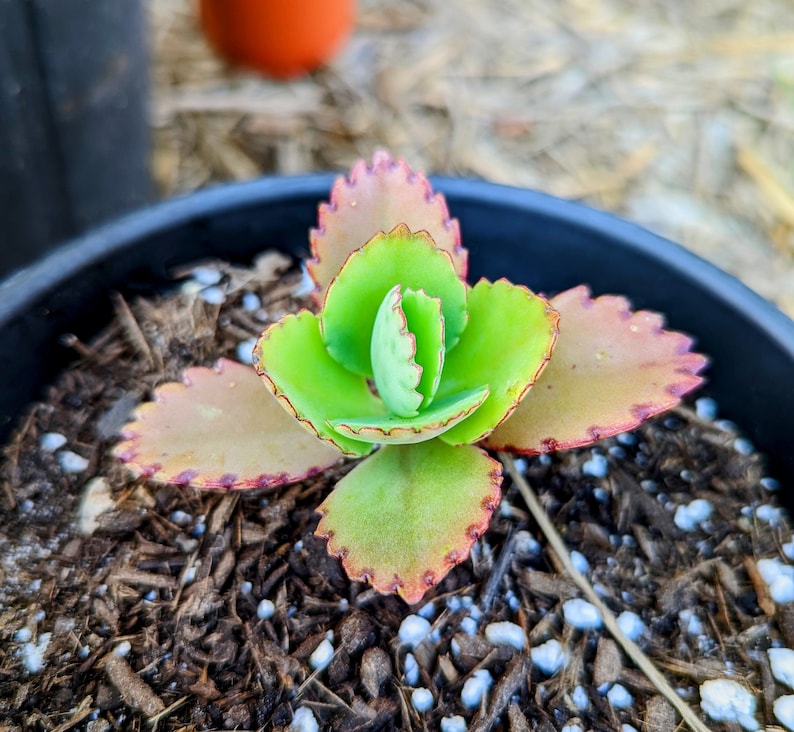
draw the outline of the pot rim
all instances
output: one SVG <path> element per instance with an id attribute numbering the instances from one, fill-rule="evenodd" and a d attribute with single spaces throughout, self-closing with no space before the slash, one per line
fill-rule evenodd
<path id="1" fill-rule="evenodd" d="M 293 176 L 266 176 L 249 181 L 224 184 L 172 198 L 132 212 L 70 240 L 44 258 L 0 282 L 0 328 L 61 283 L 73 277 L 81 270 L 113 254 L 121 253 L 141 239 L 183 226 L 188 222 L 259 204 L 265 199 L 272 204 L 297 195 L 316 196 L 318 202 L 325 199 L 337 174 L 319 173 Z M 617 247 L 638 252 L 650 259 L 659 261 L 677 276 L 706 288 L 713 297 L 732 308 L 741 310 L 756 326 L 775 340 L 794 358 L 794 322 L 774 305 L 730 274 L 676 243 L 622 218 L 577 202 L 558 198 L 542 192 L 473 179 L 436 176 L 431 181 L 435 189 L 454 201 L 450 209 L 464 208 L 467 201 L 518 209 L 608 238 Z"/>

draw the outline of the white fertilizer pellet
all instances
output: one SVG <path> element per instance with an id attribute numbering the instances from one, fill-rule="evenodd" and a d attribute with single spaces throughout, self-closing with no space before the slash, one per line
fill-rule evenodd
<path id="1" fill-rule="evenodd" d="M 533 664 L 542 672 L 547 676 L 552 676 L 561 670 L 564 666 L 566 662 L 566 657 L 563 648 L 557 639 L 553 639 L 531 649 L 530 654 Z"/>
<path id="2" fill-rule="evenodd" d="M 433 696 L 429 689 L 422 687 L 414 689 L 412 693 L 411 698 L 412 705 L 416 711 L 422 714 L 432 709 L 434 702 Z"/>
<path id="3" fill-rule="evenodd" d="M 430 634 L 431 626 L 430 622 L 425 618 L 418 615 L 409 615 L 401 623 L 398 633 L 398 637 L 400 644 L 407 646 L 411 648 L 415 648 Z"/>
<path id="4" fill-rule="evenodd" d="M 332 643 L 326 638 L 316 648 L 309 658 L 309 666 L 314 670 L 323 670 L 329 665 L 333 657 L 334 651 Z"/>
<path id="5" fill-rule="evenodd" d="M 785 564 L 776 557 L 771 559 L 762 559 L 757 562 L 757 567 L 762 577 L 768 586 L 772 599 L 776 602 L 782 604 L 794 601 L 794 566 Z"/>
<path id="6" fill-rule="evenodd" d="M 440 728 L 441 732 L 466 732 L 467 726 L 465 719 L 459 715 L 443 718 L 440 723 Z"/>
<path id="7" fill-rule="evenodd" d="M 257 617 L 262 620 L 266 620 L 272 618 L 275 612 L 275 605 L 270 599 L 262 599 L 257 606 Z"/>
<path id="8" fill-rule="evenodd" d="M 794 690 L 794 650 L 786 648 L 773 648 L 768 650 L 768 656 L 772 673 L 776 680 Z"/>
<path id="9" fill-rule="evenodd" d="M 38 673 L 44 666 L 44 656 L 51 640 L 52 633 L 43 633 L 39 635 L 37 642 L 29 642 L 24 645 L 22 649 L 22 653 L 23 663 L 28 673 L 33 674 Z"/>
<path id="10" fill-rule="evenodd" d="M 590 630 L 602 627 L 602 619 L 600 614 L 594 605 L 580 598 L 574 598 L 563 603 L 563 615 L 566 622 L 573 627 L 579 630 Z"/>
<path id="11" fill-rule="evenodd" d="M 301 707 L 295 710 L 293 718 L 289 728 L 290 732 L 319 732 L 319 725 L 312 711 L 307 707 Z"/>
<path id="12" fill-rule="evenodd" d="M 631 611 L 623 611 L 617 618 L 617 623 L 621 630 L 631 641 L 637 641 L 646 629 L 646 627 L 639 615 Z"/>
<path id="13" fill-rule="evenodd" d="M 254 337 L 243 341 L 238 344 L 236 351 L 237 360 L 241 363 L 248 365 L 253 364 L 253 351 L 257 341 Z"/>
<path id="14" fill-rule="evenodd" d="M 57 459 L 62 471 L 70 473 L 77 473 L 82 472 L 89 466 L 89 460 L 71 451 L 65 450 L 64 451 L 57 453 Z"/>
<path id="15" fill-rule="evenodd" d="M 773 711 L 778 721 L 789 730 L 794 731 L 794 695 L 786 695 L 776 699 L 773 705 Z"/>
<path id="16" fill-rule="evenodd" d="M 705 713 L 715 721 L 737 722 L 745 729 L 751 731 L 759 728 L 759 724 L 755 718 L 756 706 L 756 699 L 749 691 L 735 681 L 724 679 L 713 679 L 705 682 L 700 686 L 701 708 Z"/>
<path id="17" fill-rule="evenodd" d="M 606 695 L 608 700 L 614 709 L 626 709 L 631 707 L 634 703 L 634 698 L 626 688 L 620 684 L 614 684 L 609 690 Z"/>
<path id="18" fill-rule="evenodd" d="M 67 438 L 63 434 L 55 432 L 44 433 L 40 438 L 39 443 L 40 449 L 46 452 L 53 452 L 64 446 L 67 442 Z"/>
<path id="19" fill-rule="evenodd" d="M 490 673 L 484 669 L 478 669 L 464 684 L 461 693 L 461 701 L 466 708 L 473 709 L 479 707 L 483 698 L 493 685 L 493 679 Z"/>
<path id="20" fill-rule="evenodd" d="M 581 573 L 585 574 L 589 571 L 590 567 L 589 563 L 582 553 L 574 549 L 571 553 L 571 559 L 575 569 Z"/>
<path id="21" fill-rule="evenodd" d="M 418 686 L 420 676 L 419 667 L 415 657 L 409 652 L 404 659 L 404 681 L 409 686 Z"/>
<path id="22" fill-rule="evenodd" d="M 496 645 L 504 645 L 511 646 L 517 650 L 522 650 L 525 645 L 526 639 L 524 631 L 520 626 L 514 623 L 505 621 L 491 623 L 485 627 L 485 636 L 488 641 Z"/>
<path id="23" fill-rule="evenodd" d="M 582 467 L 582 471 L 585 476 L 597 478 L 605 478 L 608 474 L 609 465 L 607 457 L 599 453 L 594 453 L 589 460 L 584 463 Z"/>
<path id="24" fill-rule="evenodd" d="M 689 504 L 678 506 L 674 517 L 674 521 L 677 527 L 683 531 L 689 532 L 693 531 L 707 521 L 713 511 L 713 507 L 711 503 L 704 499 L 696 499 Z"/>

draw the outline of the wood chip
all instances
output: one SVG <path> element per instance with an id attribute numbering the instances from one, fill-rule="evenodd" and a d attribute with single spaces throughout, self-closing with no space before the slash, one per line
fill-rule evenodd
<path id="1" fill-rule="evenodd" d="M 516 703 L 511 703 L 508 708 L 508 717 L 510 728 L 510 732 L 530 732 L 530 727 L 526 717 L 519 707 Z"/>
<path id="2" fill-rule="evenodd" d="M 177 586 L 177 579 L 173 577 L 141 571 L 131 568 L 123 567 L 113 572 L 109 579 L 109 583 L 120 583 L 158 589 L 163 589 L 171 591 L 175 590 Z"/>
<path id="3" fill-rule="evenodd" d="M 598 641 L 596 655 L 593 667 L 593 683 L 596 688 L 600 687 L 604 684 L 615 682 L 621 677 L 624 662 L 622 653 L 616 642 L 605 636 L 601 636 Z"/>
<path id="4" fill-rule="evenodd" d="M 230 493 L 222 496 L 222 497 L 212 512 L 208 525 L 208 532 L 212 535 L 219 534 L 225 528 L 237 502 L 239 497 L 236 493 Z"/>
<path id="5" fill-rule="evenodd" d="M 360 673 L 363 686 L 371 698 L 376 698 L 380 696 L 382 688 L 391 677 L 392 673 L 392 665 L 388 654 L 382 648 L 369 648 L 365 651 L 362 657 Z"/>
<path id="6" fill-rule="evenodd" d="M 529 657 L 523 653 L 516 656 L 510 663 L 501 677 L 493 692 L 487 712 L 475 718 L 470 728 L 471 732 L 486 732 L 492 729 L 508 706 L 511 699 L 521 687 L 528 684 L 531 663 Z"/>
<path id="7" fill-rule="evenodd" d="M 574 582 L 568 578 L 564 576 L 537 571 L 538 570 L 527 569 L 522 576 L 522 583 L 530 592 L 549 597 L 565 600 L 573 598 L 578 596 L 578 590 Z"/>
<path id="8" fill-rule="evenodd" d="M 130 667 L 124 658 L 111 653 L 106 656 L 101 663 L 103 669 L 109 681 L 127 705 L 135 711 L 140 712 L 148 717 L 152 717 L 163 711 L 166 705 L 152 690 Z"/>
<path id="9" fill-rule="evenodd" d="M 771 617 L 775 616 L 777 610 L 777 606 L 771 597 L 768 586 L 761 576 L 754 559 L 750 557 L 746 557 L 744 562 L 744 566 L 748 574 L 751 583 L 756 593 L 759 606 L 764 612 Z"/>
<path id="10" fill-rule="evenodd" d="M 677 721 L 677 715 L 671 705 L 662 697 L 657 695 L 652 697 L 647 703 L 642 724 L 642 732 L 669 732 L 676 729 Z"/>

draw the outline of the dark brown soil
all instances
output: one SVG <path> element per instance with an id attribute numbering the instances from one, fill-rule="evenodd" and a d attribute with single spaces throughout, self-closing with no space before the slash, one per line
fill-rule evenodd
<path id="1" fill-rule="evenodd" d="M 164 378 L 175 379 L 184 367 L 235 356 L 237 345 L 262 330 L 264 315 L 240 307 L 243 292 L 257 292 L 269 319 L 305 304 L 289 297 L 301 275 L 278 276 L 286 263 L 271 255 L 252 273 L 225 267 L 223 306 L 203 302 L 193 287 L 169 297 L 131 304 L 116 300 L 116 321 L 94 344 L 71 343 L 83 355 L 23 420 L 5 455 L 0 494 L 0 717 L 2 730 L 268 729 L 288 727 L 297 708 L 309 707 L 322 728 L 338 730 L 439 729 L 442 718 L 462 714 L 470 729 L 551 730 L 578 723 L 582 730 L 675 729 L 674 715 L 646 678 L 629 663 L 604 631 L 578 631 L 563 620 L 561 603 L 579 594 L 572 582 L 561 574 L 508 478 L 503 502 L 472 555 L 427 596 L 433 633 L 411 653 L 420 666 L 418 682 L 434 695 L 431 711 L 417 713 L 405 675 L 407 649 L 397 640 L 400 623 L 413 611 L 400 600 L 349 581 L 313 533 L 318 517 L 313 511 L 342 471 L 273 492 L 206 493 L 133 481 L 109 453 L 130 409 Z M 793 532 L 786 515 L 753 510 L 777 501 L 761 482 L 765 467 L 727 425 L 704 420 L 685 407 L 623 438 L 605 441 L 596 448 L 610 466 L 606 478 L 591 477 L 583 467 L 595 452 L 584 450 L 519 461 L 567 543 L 587 558 L 591 580 L 613 612 L 634 611 L 647 625 L 639 643 L 687 701 L 697 709 L 699 684 L 709 678 L 733 677 L 755 692 L 760 723 L 773 724 L 772 703 L 778 693 L 763 652 L 774 642 L 794 646 L 792 607 L 773 603 L 755 565 L 758 558 L 778 556 Z M 488 642 L 483 629 L 495 620 L 509 620 L 525 630 L 528 648 L 558 638 L 569 657 L 564 669 L 550 678 L 532 664 L 528 651 Z M 79 499 L 94 476 L 104 479 L 110 503 L 93 528 L 78 529 Z M 715 512 L 704 526 L 685 533 L 673 521 L 675 508 L 698 497 L 711 501 Z M 463 684 L 479 669 L 489 670 L 496 683 L 477 709 L 467 709 L 460 700 Z M 327 669 L 312 671 L 308 658 L 326 637 L 332 638 L 334 657 Z M 617 681 L 635 697 L 628 709 L 614 709 L 605 693 Z M 65 450 L 89 459 L 86 470 L 70 473 L 62 469 Z M 53 452 L 40 448 L 45 433 L 64 434 L 66 445 Z M 590 708 L 578 709 L 571 699 L 576 686 L 583 686 Z M 262 620 L 256 611 L 263 598 L 274 602 L 274 616 Z M 527 539 L 527 530 L 541 544 L 536 550 Z"/>

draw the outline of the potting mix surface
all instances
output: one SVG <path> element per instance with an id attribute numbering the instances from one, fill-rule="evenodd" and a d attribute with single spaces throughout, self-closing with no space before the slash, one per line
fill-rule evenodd
<path id="1" fill-rule="evenodd" d="M 212 365 L 220 356 L 245 359 L 263 326 L 286 312 L 309 306 L 299 272 L 280 254 L 266 254 L 249 270 L 215 263 L 183 274 L 173 294 L 129 303 L 117 297 L 114 322 L 91 344 L 63 338 L 81 357 L 25 416 L 4 455 L 0 496 L 0 730 L 214 729 L 455 730 L 674 730 L 680 720 L 647 677 L 628 661 L 549 548 L 508 477 L 488 533 L 476 543 L 471 555 L 415 608 L 348 579 L 313 532 L 319 518 L 314 509 L 351 464 L 342 464 L 324 476 L 273 491 L 205 492 L 135 480 L 110 452 L 131 410 L 164 380 L 176 380 L 187 365 Z M 766 475 L 762 459 L 733 424 L 720 421 L 710 400 L 701 399 L 629 433 L 585 449 L 517 460 L 575 559 L 622 627 L 710 728 L 736 730 L 779 725 L 794 674 L 786 651 L 768 654 L 769 648 L 794 648 L 794 550 L 790 520 L 776 498 L 777 481 Z"/>

